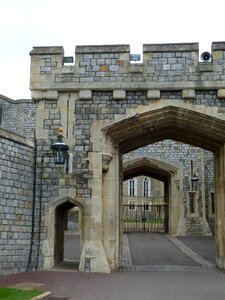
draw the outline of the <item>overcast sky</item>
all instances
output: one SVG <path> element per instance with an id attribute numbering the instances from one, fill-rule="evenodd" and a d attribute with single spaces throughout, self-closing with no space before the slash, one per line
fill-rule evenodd
<path id="1" fill-rule="evenodd" d="M 29 82 L 30 52 L 34 46 L 64 46 L 65 55 L 74 55 L 76 45 L 121 44 L 130 44 L 132 53 L 142 53 L 142 44 L 163 43 L 198 42 L 200 47 L 200 51 L 210 51 L 211 43 L 215 41 L 225 41 L 225 0 L 202 1 L 191 0 L 75 0 L 0 0 L 0 94 L 15 99 L 30 98 Z"/>

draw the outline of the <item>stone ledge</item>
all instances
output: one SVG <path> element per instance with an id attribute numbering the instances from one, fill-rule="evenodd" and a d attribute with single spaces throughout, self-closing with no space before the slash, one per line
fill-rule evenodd
<path id="1" fill-rule="evenodd" d="M 19 135 L 15 133 L 13 133 L 4 129 L 0 128 L 0 137 L 4 139 L 12 141 L 19 144 L 25 145 L 29 147 L 34 148 L 34 143 L 31 139 L 30 141 L 29 139 Z"/>
<path id="2" fill-rule="evenodd" d="M 58 100 L 58 91 L 54 90 L 40 91 L 35 90 L 31 92 L 32 98 L 34 100 L 40 100 L 44 99 L 53 100 Z"/>
<path id="3" fill-rule="evenodd" d="M 203 90 L 214 89 L 218 89 L 222 88 L 225 82 L 221 81 L 181 81 L 177 82 L 172 82 L 84 82 L 56 83 L 52 83 L 54 84 L 49 83 L 49 87 L 53 88 L 59 91 L 64 91 L 69 92 L 89 89 L 93 91 L 100 90 L 104 91 L 115 90 L 119 90 L 121 89 L 126 90 L 130 90 L 130 91 L 139 89 L 140 90 L 156 90 L 158 89 L 162 91 L 165 90 L 169 91 L 176 90 L 180 90 L 187 89 L 191 88 L 196 90 L 198 89 Z M 46 83 L 32 83 L 32 88 L 31 86 L 32 91 L 37 91 L 46 90 Z"/>
<path id="4" fill-rule="evenodd" d="M 143 52 L 193 52 L 198 51 L 199 49 L 198 43 L 173 43 L 169 44 L 144 44 L 143 47 Z"/>
<path id="5" fill-rule="evenodd" d="M 212 45 L 212 49 L 211 47 L 212 51 L 217 50 L 225 50 L 225 42 L 213 42 Z"/>
<path id="6" fill-rule="evenodd" d="M 82 46 L 76 46 L 75 54 L 76 53 L 83 54 L 102 53 L 123 53 L 130 52 L 130 45 L 126 44 L 125 45 L 121 44 L 117 45 L 96 45 L 90 46 L 92 45 Z"/>
<path id="7" fill-rule="evenodd" d="M 32 51 L 28 54 L 33 55 L 39 55 L 56 54 L 63 55 L 64 53 L 64 48 L 61 46 L 56 46 L 54 47 L 33 47 Z"/>

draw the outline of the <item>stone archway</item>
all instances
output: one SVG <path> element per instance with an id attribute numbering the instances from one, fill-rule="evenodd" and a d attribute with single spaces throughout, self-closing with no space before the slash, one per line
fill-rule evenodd
<path id="1" fill-rule="evenodd" d="M 181 181 L 179 169 L 177 166 L 167 163 L 167 162 L 149 158 L 145 157 L 140 158 L 126 162 L 123 165 L 123 181 L 134 177 L 143 175 L 148 176 L 161 181 L 164 183 L 165 191 L 165 201 L 168 205 L 167 204 L 168 210 L 168 224 L 166 224 L 166 232 L 175 235 L 184 235 L 184 214 L 180 192 L 180 181 Z"/>
<path id="2" fill-rule="evenodd" d="M 78 207 L 80 212 L 79 215 L 80 237 L 80 245 L 81 251 L 83 246 L 84 226 L 84 219 L 83 215 L 84 213 L 83 206 L 80 202 L 75 200 L 71 198 L 63 198 L 58 201 L 54 204 L 46 217 L 46 221 L 49 225 L 48 226 L 48 238 L 44 242 L 43 252 L 45 254 L 44 269 L 50 269 L 58 264 L 63 261 L 64 257 L 64 236 L 65 224 L 67 220 L 67 214 L 68 210 L 74 207 Z M 48 251 L 48 255 L 46 255 L 44 250 Z"/>
<path id="3" fill-rule="evenodd" d="M 108 172 L 104 175 L 102 183 L 104 188 L 109 185 L 109 180 L 111 183 L 112 200 L 113 207 L 103 195 L 102 200 L 107 211 L 114 211 L 117 219 L 113 236 L 118 243 L 115 243 L 114 262 L 119 267 L 121 264 L 121 237 L 122 233 L 120 227 L 120 207 L 121 199 L 122 165 L 121 155 L 130 151 L 146 145 L 152 143 L 166 139 L 172 139 L 181 142 L 187 143 L 213 152 L 215 156 L 216 164 L 215 162 L 216 170 L 215 178 L 216 184 L 216 235 L 217 265 L 221 268 L 225 268 L 225 248 L 224 241 L 225 233 L 224 226 L 225 174 L 225 147 L 224 149 L 225 138 L 224 134 L 225 130 L 225 121 L 207 114 L 191 110 L 173 106 L 165 106 L 165 107 L 154 110 L 141 113 L 103 128 L 103 134 L 105 141 L 105 148 L 112 156 L 108 166 Z M 110 257 L 111 253 L 107 251 L 108 247 L 107 238 L 103 235 L 103 239 L 105 246 L 107 256 Z M 107 220 L 103 226 L 108 226 Z M 118 253 L 116 248 L 118 246 Z"/>

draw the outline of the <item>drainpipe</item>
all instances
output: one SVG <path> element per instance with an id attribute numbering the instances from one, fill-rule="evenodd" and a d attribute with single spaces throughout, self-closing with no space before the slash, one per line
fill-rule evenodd
<path id="1" fill-rule="evenodd" d="M 29 254 L 27 267 L 26 271 L 28 272 L 31 267 L 31 262 L 33 249 L 34 239 L 35 218 L 35 207 L 36 189 L 36 178 L 37 160 L 37 147 L 36 134 L 34 130 L 34 153 L 33 172 L 33 184 L 32 203 L 32 219 L 31 232 L 30 249 Z"/>
<path id="2" fill-rule="evenodd" d="M 39 260 L 40 248 L 41 232 L 42 212 L 41 213 L 42 207 L 42 190 L 43 172 L 43 167 L 44 157 L 45 153 L 43 153 L 41 159 L 41 165 L 40 180 L 40 184 L 39 201 L 39 210 L 38 227 L 38 236 L 37 249 L 36 264 L 35 269 L 37 272 Z"/>

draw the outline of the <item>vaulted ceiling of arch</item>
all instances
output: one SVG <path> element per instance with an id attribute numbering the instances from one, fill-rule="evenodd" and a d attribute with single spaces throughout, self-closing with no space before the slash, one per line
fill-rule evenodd
<path id="1" fill-rule="evenodd" d="M 153 159 L 149 159 L 145 157 L 138 159 L 130 161 L 129 161 L 123 164 L 123 179 L 124 181 L 134 177 L 141 176 L 148 176 L 164 182 L 168 180 L 169 176 L 173 173 L 177 172 L 178 168 L 178 167 L 172 165 L 165 162 Z"/>
<path id="2" fill-rule="evenodd" d="M 215 152 L 218 150 L 221 145 L 225 143 L 225 121 L 197 112 L 172 106 L 167 107 L 143 113 L 121 121 L 114 124 L 103 129 L 107 135 L 109 135 L 115 144 L 119 146 L 121 152 L 124 153 L 134 150 L 147 145 L 153 143 L 166 139 L 170 139 L 189 144 Z"/>

